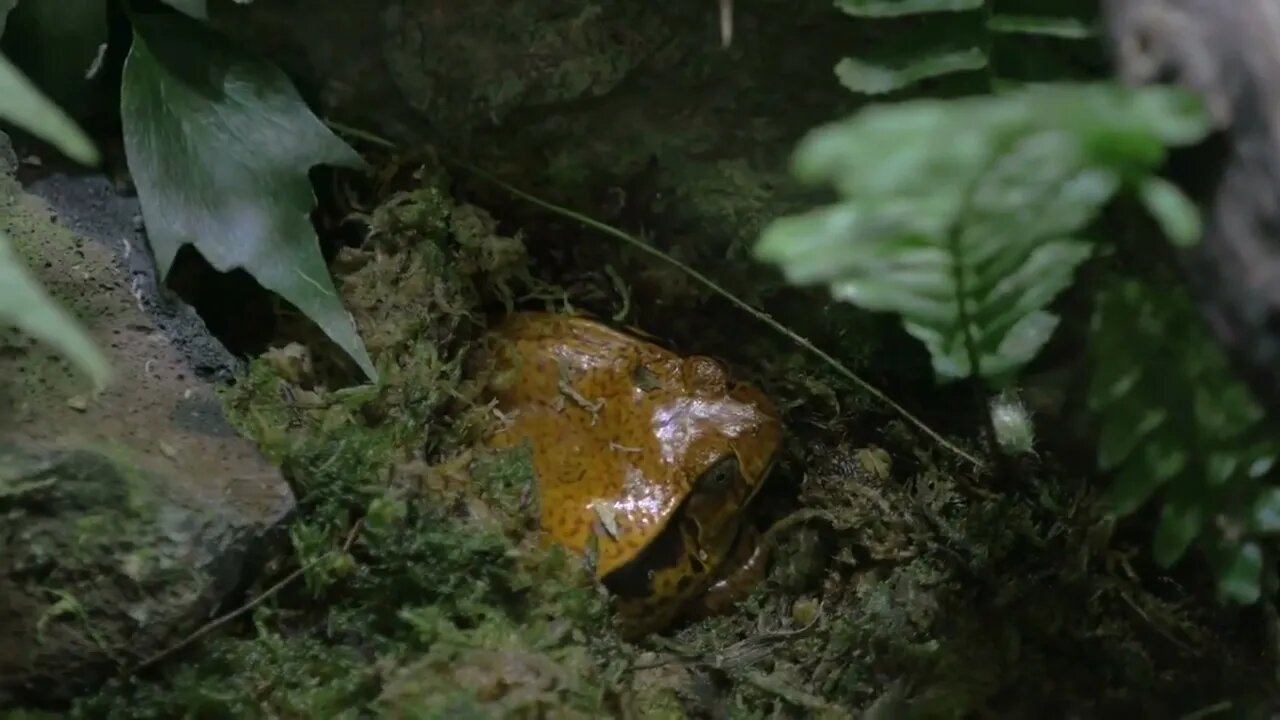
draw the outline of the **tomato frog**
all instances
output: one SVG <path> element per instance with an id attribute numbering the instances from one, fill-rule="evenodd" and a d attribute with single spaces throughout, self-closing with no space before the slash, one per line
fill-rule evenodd
<path id="1" fill-rule="evenodd" d="M 488 365 L 488 387 L 502 421 L 484 443 L 495 450 L 529 442 L 537 481 L 540 521 L 544 541 L 594 555 L 596 577 L 614 596 L 623 635 L 633 638 L 666 629 L 678 620 L 717 614 L 743 598 L 763 575 L 767 554 L 761 549 L 751 504 L 773 467 L 783 436 L 778 410 L 757 387 L 732 381 L 723 365 L 708 356 L 683 357 L 639 337 L 584 317 L 521 311 L 508 316 L 490 334 L 480 355 Z"/>

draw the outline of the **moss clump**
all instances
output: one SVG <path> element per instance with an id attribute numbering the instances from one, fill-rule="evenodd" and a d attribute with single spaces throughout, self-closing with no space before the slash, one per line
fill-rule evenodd
<path id="1" fill-rule="evenodd" d="M 160 680 L 117 682 L 76 708 L 75 717 L 173 717 L 195 712 L 199 716 L 359 717 L 375 709 L 395 717 L 450 717 L 468 706 L 553 707 L 580 707 L 584 717 L 596 717 L 610 694 L 598 668 L 607 646 L 597 640 L 605 623 L 604 603 L 586 577 L 560 553 L 543 553 L 514 539 L 483 510 L 468 511 L 435 497 L 402 489 L 372 491 L 370 467 L 352 476 L 373 446 L 357 440 L 344 446 L 318 446 L 297 451 L 295 468 L 317 471 L 309 498 L 317 502 L 292 529 L 297 560 L 306 567 L 304 583 L 254 613 L 251 632 L 210 642 Z M 332 524 L 346 534 L 350 516 L 344 509 L 363 496 L 371 498 L 363 508 L 359 533 L 346 551 L 323 544 Z M 467 692 L 458 691 L 459 676 L 473 683 Z M 530 698 L 516 686 L 527 681 Z M 510 696 L 493 696 L 499 687 Z M 490 686 L 480 679 L 491 672 Z"/>
<path id="2" fill-rule="evenodd" d="M 223 394 L 232 420 L 281 464 L 299 499 L 297 517 L 289 529 L 289 546 L 270 561 L 270 570 L 249 593 L 258 595 L 292 570 L 300 576 L 246 615 L 245 623 L 148 676 L 117 682 L 74 708 L 80 718 L 127 712 L 130 717 L 223 716 L 357 717 L 376 711 L 398 717 L 466 717 L 466 708 L 538 716 L 539 708 L 573 708 L 583 717 L 598 717 L 617 694 L 602 657 L 627 657 L 608 638 L 605 600 L 577 560 L 539 547 L 527 531 L 536 524 L 525 497 L 534 480 L 526 452 L 475 454 L 466 448 L 482 408 L 462 372 L 470 342 L 483 327 L 486 305 L 503 303 L 522 281 L 524 254 L 519 239 L 497 235 L 494 221 L 476 208 L 452 202 L 441 190 L 446 179 L 427 168 L 419 173 L 419 188 L 394 196 L 366 218 L 371 230 L 365 246 L 339 254 L 340 288 L 382 373 L 378 385 L 341 388 L 350 367 L 302 322 L 292 329 L 294 340 L 253 361 L 241 381 Z M 465 679 L 468 692 L 454 692 Z"/>

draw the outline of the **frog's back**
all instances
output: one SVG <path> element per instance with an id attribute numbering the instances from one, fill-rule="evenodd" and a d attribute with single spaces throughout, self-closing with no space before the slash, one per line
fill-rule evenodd
<path id="1" fill-rule="evenodd" d="M 491 335 L 496 340 L 495 359 L 502 371 L 512 373 L 502 380 L 496 394 L 500 404 L 515 407 L 551 402 L 562 395 L 563 381 L 587 385 L 583 389 L 606 395 L 617 390 L 608 386 L 621 369 L 644 361 L 644 343 L 585 317 L 533 312 L 512 313 Z"/>
<path id="2" fill-rule="evenodd" d="M 489 441 L 497 448 L 529 441 L 538 478 L 541 524 L 551 540 L 581 553 L 593 533 L 600 534 L 596 567 L 602 577 L 638 554 L 659 533 L 692 484 L 687 459 L 663 447 L 660 429 L 671 395 L 670 380 L 679 378 L 681 359 L 673 353 L 586 318 L 539 313 L 520 313 L 511 315 L 494 333 L 495 380 L 491 383 L 500 413 L 506 414 L 506 426 Z"/>

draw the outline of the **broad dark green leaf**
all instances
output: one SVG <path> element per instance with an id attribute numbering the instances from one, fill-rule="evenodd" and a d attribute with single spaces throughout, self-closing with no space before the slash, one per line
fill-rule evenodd
<path id="1" fill-rule="evenodd" d="M 1063 39 L 1090 39 L 1096 34 L 1093 28 L 1078 19 L 1066 17 L 995 15 L 987 20 L 987 28 L 993 32 L 1009 34 L 1017 34 L 1052 37 Z"/>
<path id="2" fill-rule="evenodd" d="M 11 122 L 24 130 L 49 143 L 69 158 L 87 165 L 96 165 L 100 159 L 96 147 L 75 122 L 39 92 L 31 82 L 4 56 L 0 54 L 0 120 Z"/>
<path id="3" fill-rule="evenodd" d="M 325 264 L 309 216 L 317 201 L 307 171 L 320 164 L 361 168 L 362 159 L 312 114 L 286 76 L 276 67 L 248 55 L 199 22 L 181 15 L 149 16 L 136 16 L 134 42 L 124 69 L 122 108 L 126 154 L 138 190 L 150 242 L 162 273 L 167 273 L 180 247 L 191 244 L 220 271 L 243 268 L 267 288 L 290 302 L 315 322 L 373 378 L 377 373 L 339 296 Z"/>
<path id="4" fill-rule="evenodd" d="M 848 15 L 863 18 L 883 18 L 938 13 L 976 10 L 984 6 L 986 0 L 836 0 L 835 6 Z"/>
<path id="5" fill-rule="evenodd" d="M 843 86 L 853 91 L 869 95 L 884 94 L 904 89 L 927 79 L 962 72 L 981 70 L 988 65 L 988 57 L 979 47 L 966 48 L 925 53 L 914 53 L 903 61 L 882 60 L 848 57 L 840 61 L 835 68 L 836 77 Z"/>
<path id="6" fill-rule="evenodd" d="M 71 117 L 82 119 L 99 109 L 104 100 L 104 78 L 100 71 L 108 37 L 108 0 L 25 0 L 19 3 L 8 19 L 8 35 L 5 39 L 5 49 L 11 61 L 52 101 Z"/>
<path id="7" fill-rule="evenodd" d="M 22 261 L 13 250 L 7 237 L 0 232 L 0 323 L 17 328 L 24 333 L 48 344 L 88 376 L 95 388 L 102 388 L 109 381 L 110 371 L 106 360 L 78 320 L 61 307 L 28 272 Z"/>

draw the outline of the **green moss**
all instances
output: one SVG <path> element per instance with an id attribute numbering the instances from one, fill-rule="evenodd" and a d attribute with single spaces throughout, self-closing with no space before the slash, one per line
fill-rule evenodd
<path id="1" fill-rule="evenodd" d="M 261 592 L 284 573 L 301 567 L 301 578 L 253 611 L 253 622 L 196 647 L 180 664 L 167 664 L 152 676 L 117 682 L 76 706 L 79 717 L 141 717 L 204 716 L 362 717 L 375 712 L 396 717 L 460 717 L 500 707 L 520 714 L 547 707 L 578 709 L 581 717 L 596 717 L 613 693 L 604 658 L 626 657 L 608 638 L 606 602 L 579 562 L 560 551 L 545 551 L 528 532 L 535 523 L 523 496 L 534 480 L 527 452 L 463 455 L 476 412 L 461 370 L 485 303 L 499 301 L 520 281 L 524 256 L 520 241 L 496 235 L 495 223 L 478 209 L 452 203 L 439 189 L 440 176 L 427 174 L 422 188 L 396 196 L 372 215 L 370 245 L 339 258 L 341 288 L 383 376 L 377 386 L 332 387 L 346 369 L 326 345 L 298 329 L 294 346 L 257 358 L 224 398 L 233 422 L 279 462 L 298 496 L 297 518 L 289 527 L 289 544 L 270 563 L 276 569 L 250 592 Z M 470 692 L 459 692 L 460 678 L 472 683 Z"/>
<path id="2" fill-rule="evenodd" d="M 205 644 L 198 657 L 176 667 L 163 684 L 112 680 L 99 695 L 80 703 L 70 717 L 107 719 L 195 717 L 200 718 L 276 716 L 274 717 L 360 718 L 359 707 L 375 698 L 378 686 L 376 666 L 357 649 L 332 645 L 301 635 L 288 638 L 264 632 L 251 640 L 225 638 Z"/>

